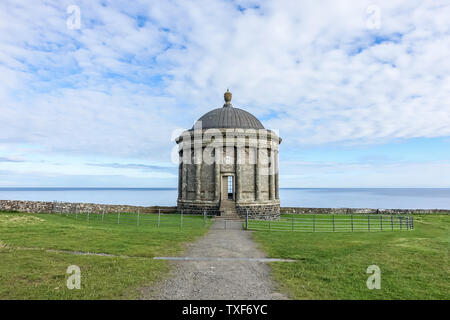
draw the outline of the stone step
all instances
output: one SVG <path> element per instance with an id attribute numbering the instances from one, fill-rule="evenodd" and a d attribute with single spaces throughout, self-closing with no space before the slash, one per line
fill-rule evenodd
<path id="1" fill-rule="evenodd" d="M 226 200 L 221 202 L 219 212 L 220 210 L 220 216 L 215 217 L 220 220 L 242 221 L 242 219 L 237 213 L 236 209 L 236 205 L 234 201 L 228 201 Z"/>
<path id="2" fill-rule="evenodd" d="M 224 211 L 226 212 L 222 212 L 221 211 L 220 216 L 224 217 L 222 216 L 238 217 L 240 216 L 235 212 Z"/>
<path id="3" fill-rule="evenodd" d="M 218 210 L 220 211 L 229 211 L 236 212 L 236 208 L 232 207 L 228 208 L 225 207 L 224 209 L 223 207 Z"/>
<path id="4" fill-rule="evenodd" d="M 234 213 L 238 212 L 234 209 L 224 209 L 219 211 L 222 212 L 226 213 L 227 212 Z"/>
<path id="5" fill-rule="evenodd" d="M 220 216 L 238 216 L 237 212 L 233 211 L 235 212 L 227 211 L 221 211 L 220 214 Z"/>
<path id="6" fill-rule="evenodd" d="M 222 202 L 221 205 L 226 206 L 235 206 L 235 203 L 233 202 Z"/>
<path id="7" fill-rule="evenodd" d="M 220 216 L 234 216 L 238 217 L 239 216 L 236 211 L 221 211 L 220 214 Z"/>
<path id="8" fill-rule="evenodd" d="M 219 210 L 221 212 L 228 212 L 234 213 L 238 212 L 234 209 L 231 209 L 228 208 Z"/>

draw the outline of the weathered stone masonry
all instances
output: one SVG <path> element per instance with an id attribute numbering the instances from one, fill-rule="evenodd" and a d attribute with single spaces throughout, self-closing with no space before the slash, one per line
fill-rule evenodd
<path id="1" fill-rule="evenodd" d="M 246 214 L 247 210 L 251 216 L 263 219 L 274 219 L 279 217 L 280 205 L 278 186 L 278 155 L 281 139 L 274 131 L 265 129 L 257 118 L 244 110 L 236 108 L 231 105 L 231 94 L 228 90 L 224 95 L 225 101 L 223 107 L 212 110 L 201 117 L 190 130 L 185 131 L 176 140 L 179 147 L 179 175 L 178 210 L 194 214 L 201 214 L 205 212 L 211 215 L 219 215 L 225 201 L 234 203 L 236 213 L 243 218 Z"/>

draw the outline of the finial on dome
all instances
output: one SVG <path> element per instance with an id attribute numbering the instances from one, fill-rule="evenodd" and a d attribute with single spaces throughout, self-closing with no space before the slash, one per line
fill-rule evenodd
<path id="1" fill-rule="evenodd" d="M 225 105 L 231 105 L 232 94 L 229 90 L 228 88 L 227 90 L 224 94 Z"/>

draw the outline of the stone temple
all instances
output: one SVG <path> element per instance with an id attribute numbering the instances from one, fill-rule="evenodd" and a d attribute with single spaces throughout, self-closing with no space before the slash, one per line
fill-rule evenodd
<path id="1" fill-rule="evenodd" d="M 175 140 L 178 145 L 179 160 L 178 210 L 186 213 L 215 215 L 233 218 L 239 217 L 244 218 L 248 211 L 249 217 L 261 219 L 275 219 L 279 217 L 280 208 L 278 174 L 278 152 L 281 139 L 273 130 L 267 130 L 255 116 L 241 109 L 233 107 L 231 103 L 232 93 L 228 91 L 224 94 L 225 102 L 223 107 L 212 110 L 201 117 L 190 130 L 185 131 Z"/>

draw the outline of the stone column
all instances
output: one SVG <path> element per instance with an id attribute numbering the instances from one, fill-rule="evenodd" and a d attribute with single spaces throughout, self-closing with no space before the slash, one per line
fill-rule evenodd
<path id="1" fill-rule="evenodd" d="M 241 190 L 242 185 L 241 180 L 241 172 L 242 164 L 241 166 L 242 160 L 242 148 L 238 147 L 235 147 L 235 176 L 236 182 L 235 180 L 236 186 L 236 201 L 240 201 L 241 199 L 242 194 Z"/>
<path id="2" fill-rule="evenodd" d="M 269 149 L 270 155 L 270 161 L 269 180 L 269 199 L 272 200 L 275 198 L 275 172 L 274 168 L 275 164 L 274 157 L 274 153 L 273 149 Z"/>
<path id="3" fill-rule="evenodd" d="M 178 199 L 181 199 L 182 197 L 182 161 L 180 161 L 178 171 Z M 180 160 L 182 159 L 180 153 L 179 156 Z"/>
<path id="4" fill-rule="evenodd" d="M 195 145 L 196 150 L 194 150 L 195 166 L 195 170 L 196 188 L 195 199 L 197 200 L 201 200 L 201 179 L 202 159 L 202 147 L 197 145 L 196 147 Z"/>
<path id="5" fill-rule="evenodd" d="M 256 156 L 255 154 L 256 159 L 255 170 L 255 199 L 256 201 L 260 200 L 260 161 L 259 148 L 257 147 L 255 148 Z"/>
<path id="6" fill-rule="evenodd" d="M 187 178 L 188 174 L 187 169 L 187 165 L 186 161 L 183 160 L 187 159 L 184 157 L 186 156 L 184 151 L 183 153 L 183 157 L 182 170 L 182 183 L 181 181 L 182 189 L 182 198 L 183 200 L 187 200 Z"/>
<path id="7" fill-rule="evenodd" d="M 215 149 L 215 201 L 219 201 L 220 199 L 220 194 L 221 190 L 220 189 L 220 166 L 221 158 L 222 158 L 220 154 L 221 150 L 221 148 L 217 147 Z"/>
<path id="8" fill-rule="evenodd" d="M 275 199 L 279 199 L 279 174 L 278 169 L 279 171 L 278 158 L 278 150 L 276 150 L 275 153 L 275 188 Z"/>
<path id="9" fill-rule="evenodd" d="M 195 189 L 195 200 L 201 200 L 201 177 L 203 149 L 203 135 L 201 125 L 201 123 L 197 123 L 194 125 L 193 138 L 193 149 L 194 157 L 195 179 L 196 183 L 195 184 L 196 188 Z"/>
<path id="10" fill-rule="evenodd" d="M 201 164 L 196 164 L 195 166 L 196 184 L 196 197 L 195 195 L 196 200 L 200 200 L 201 198 Z"/>

